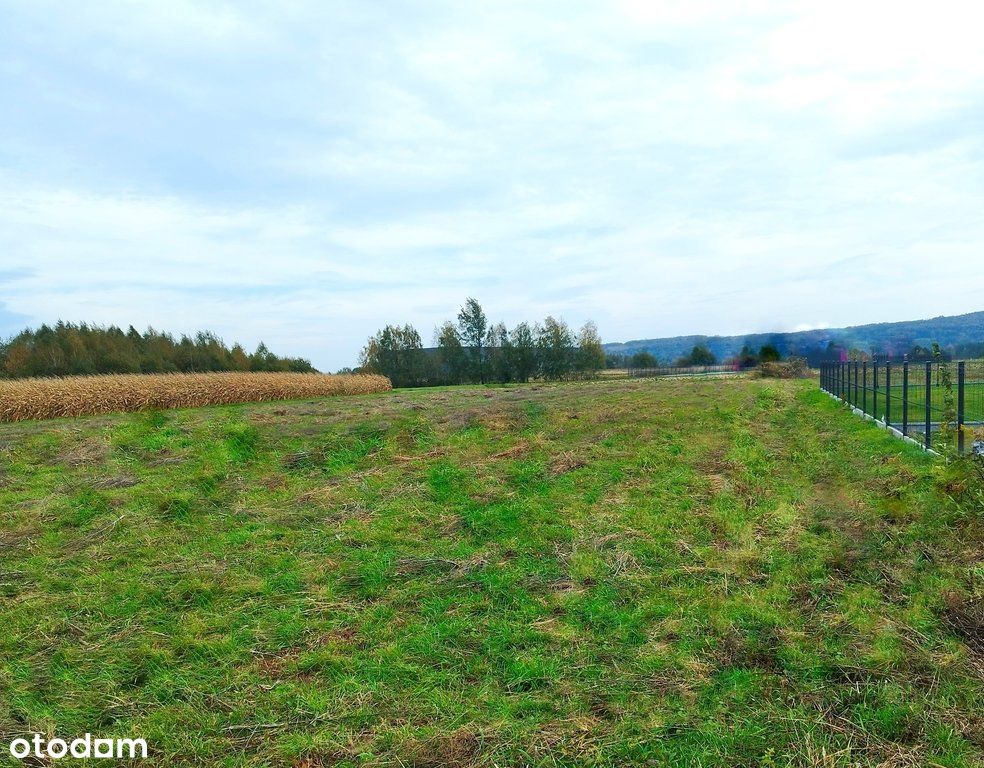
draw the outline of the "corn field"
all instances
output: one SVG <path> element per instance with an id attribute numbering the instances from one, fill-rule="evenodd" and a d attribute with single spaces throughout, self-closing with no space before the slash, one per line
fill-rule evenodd
<path id="1" fill-rule="evenodd" d="M 380 392 L 391 389 L 390 380 L 379 375 L 332 375 L 304 373 L 218 372 L 212 373 L 89 376 L 0 380 L 0 422 L 78 416 L 115 412 L 176 408 Z"/>

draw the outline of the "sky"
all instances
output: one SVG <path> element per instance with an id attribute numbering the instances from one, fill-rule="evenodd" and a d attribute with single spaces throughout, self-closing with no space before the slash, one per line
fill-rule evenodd
<path id="1" fill-rule="evenodd" d="M 71 2 L 0 0 L 0 337 L 56 319 L 184 332 L 207 329 L 252 348 L 261 339 L 277 353 L 304 356 L 324 371 L 355 364 L 365 338 L 387 323 L 413 323 L 428 343 L 435 327 L 474 295 L 492 320 L 513 324 L 553 314 L 576 326 L 593 318 L 606 342 L 692 333 L 745 333 L 919 318 L 984 310 L 984 5 L 972 2 L 741 2 L 452 2 Z"/>

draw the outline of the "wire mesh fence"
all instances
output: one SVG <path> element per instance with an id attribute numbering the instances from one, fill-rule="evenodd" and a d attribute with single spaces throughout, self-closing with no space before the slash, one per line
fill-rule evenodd
<path id="1" fill-rule="evenodd" d="M 961 452 L 984 452 L 984 360 L 954 362 L 929 362 L 855 361 L 822 363 L 820 367 L 820 383 L 821 389 L 856 408 L 864 414 L 931 449 L 949 448 Z"/>
<path id="2" fill-rule="evenodd" d="M 708 376 L 726 374 L 733 374 L 741 371 L 741 367 L 735 364 L 717 364 L 713 365 L 681 366 L 662 366 L 638 368 L 632 367 L 625 368 L 625 375 L 630 378 L 641 378 L 671 376 Z"/>

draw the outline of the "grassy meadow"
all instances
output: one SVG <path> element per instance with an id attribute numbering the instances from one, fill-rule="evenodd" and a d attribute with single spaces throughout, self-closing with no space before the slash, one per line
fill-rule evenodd
<path id="1" fill-rule="evenodd" d="M 981 517 L 959 509 L 940 491 L 933 459 L 849 414 L 807 380 L 638 380 L 424 390 L 0 425 L 0 742 L 36 731 L 58 737 L 92 734 L 147 738 L 153 765 L 348 766 L 980 766 L 984 760 L 984 663 Z"/>

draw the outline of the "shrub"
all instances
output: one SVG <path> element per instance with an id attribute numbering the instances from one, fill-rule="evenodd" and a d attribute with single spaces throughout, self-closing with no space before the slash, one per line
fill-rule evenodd
<path id="1" fill-rule="evenodd" d="M 798 378 L 805 378 L 810 376 L 810 370 L 806 362 L 803 358 L 791 357 L 784 362 L 779 362 L 775 361 L 762 363 L 759 368 L 759 376 L 766 378 L 791 379 Z"/>
<path id="2" fill-rule="evenodd" d="M 657 365 L 657 359 L 650 351 L 640 351 L 633 354 L 631 358 L 629 367 L 634 368 L 655 368 Z"/>

